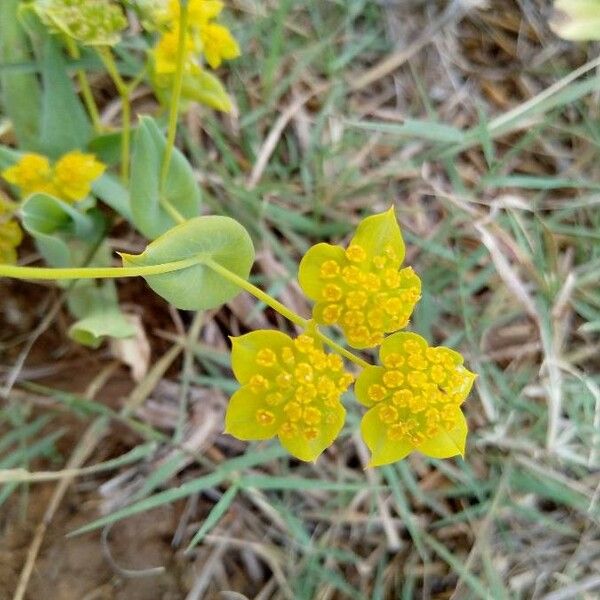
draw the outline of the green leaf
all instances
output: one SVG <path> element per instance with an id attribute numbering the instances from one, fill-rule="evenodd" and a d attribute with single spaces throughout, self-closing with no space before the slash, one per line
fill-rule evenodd
<path id="1" fill-rule="evenodd" d="M 95 180 L 92 184 L 92 190 L 95 196 L 96 196 L 127 220 L 133 223 L 131 212 L 129 194 L 128 190 L 123 186 L 117 178 L 109 173 L 104 173 L 101 177 Z"/>
<path id="2" fill-rule="evenodd" d="M 199 529 L 193 537 L 185 551 L 188 552 L 200 543 L 203 539 L 217 524 L 222 517 L 227 511 L 235 499 L 238 492 L 238 486 L 235 484 L 228 488 L 211 510 Z"/>
<path id="3" fill-rule="evenodd" d="M 22 153 L 15 150 L 6 146 L 0 145 L 0 171 L 1 171 L 19 161 L 19 160 L 22 155 Z"/>
<path id="4" fill-rule="evenodd" d="M 73 265 L 70 248 L 68 242 L 70 238 L 76 237 L 91 243 L 98 240 L 104 229 L 101 215 L 97 212 L 83 213 L 72 206 L 48 194 L 37 193 L 30 196 L 25 202 L 21 210 L 22 224 L 26 231 L 34 238 L 41 253 L 50 265 L 56 267 L 65 267 Z"/>
<path id="5" fill-rule="evenodd" d="M 154 239 L 166 232 L 176 223 L 161 205 L 161 201 L 167 202 L 186 218 L 192 218 L 198 215 L 200 203 L 200 191 L 196 183 L 193 171 L 183 154 L 175 148 L 172 154 L 166 182 L 161 191 L 160 176 L 166 141 L 153 119 L 146 117 L 142 117 L 134 140 L 132 157 L 130 190 L 132 218 L 135 225 L 147 238 Z"/>
<path id="6" fill-rule="evenodd" d="M 230 218 L 221 216 L 205 216 L 192 219 L 175 227 L 150 244 L 141 255 L 122 254 L 124 266 L 141 266 L 162 264 L 195 257 L 199 257 L 199 264 L 188 268 L 164 274 L 144 277 L 153 290 L 177 308 L 191 310 L 203 310 L 218 307 L 234 297 L 241 291 L 239 287 L 215 272 L 200 261 L 210 259 L 243 279 L 247 279 L 254 259 L 254 249 L 248 232 L 236 221 Z"/>
<path id="7" fill-rule="evenodd" d="M 401 232 L 396 218 L 394 208 L 392 207 L 383 213 L 373 215 L 366 218 L 361 221 L 350 244 L 357 244 L 363 247 L 369 257 L 385 254 L 388 249 L 394 252 L 396 256 L 396 260 L 399 266 L 404 259 L 405 253 L 405 247 Z"/>
<path id="8" fill-rule="evenodd" d="M 84 213 L 73 206 L 46 194 L 32 194 L 24 204 L 22 210 L 22 224 L 34 239 L 41 253 L 49 264 L 56 267 L 80 266 L 85 264 L 91 266 L 110 266 L 110 252 L 107 246 L 103 244 L 96 248 L 105 228 L 104 219 L 100 212 L 94 209 Z M 115 284 L 110 280 L 97 281 L 93 280 L 82 280 L 63 285 L 68 289 L 67 301 L 71 314 L 79 320 L 68 330 L 70 337 L 83 345 L 98 347 L 105 337 L 123 338 L 134 335 L 135 329 L 120 312 Z"/>
<path id="9" fill-rule="evenodd" d="M 220 111 L 226 112 L 230 112 L 233 107 L 231 100 L 220 80 L 215 75 L 203 70 L 198 73 L 185 76 L 182 85 L 182 97 L 205 105 Z"/>
<path id="10" fill-rule="evenodd" d="M 44 43 L 42 66 L 43 97 L 40 130 L 40 144 L 42 152 L 47 155 L 55 158 L 75 148 L 85 148 L 90 137 L 91 129 L 87 114 L 74 89 L 73 84 L 67 72 L 66 62 L 60 48 L 52 37 L 48 36 Z"/>
<path id="11" fill-rule="evenodd" d="M 37 148 L 39 136 L 40 87 L 36 74 L 13 71 L 3 71 L 0 78 L 1 98 L 4 111 L 12 123 L 19 147 L 23 149 L 32 149 Z M 26 36 L 21 23 L 17 16 L 20 0 L 4 0 L 0 9 L 0 64 L 21 63 L 31 60 L 31 55 Z"/>
<path id="12" fill-rule="evenodd" d="M 96 135 L 89 141 L 87 149 L 94 154 L 104 163 L 110 166 L 114 166 L 119 164 L 121 157 L 121 151 L 122 131 L 113 131 Z"/>
<path id="13" fill-rule="evenodd" d="M 99 346 L 105 337 L 110 337 L 119 339 L 133 336 L 136 328 L 124 317 L 119 308 L 116 286 L 112 280 L 95 281 L 91 280 L 85 280 L 77 283 L 68 296 L 69 309 L 74 316 L 80 319 L 69 328 L 69 336 L 80 344 L 95 348 Z M 91 262 L 97 266 L 106 266 L 109 253 L 107 246 L 103 245 L 98 253 L 100 257 Z"/>

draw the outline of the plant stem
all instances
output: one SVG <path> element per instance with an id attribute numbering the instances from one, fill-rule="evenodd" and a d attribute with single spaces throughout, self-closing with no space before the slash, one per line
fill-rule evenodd
<path id="1" fill-rule="evenodd" d="M 159 202 L 161 207 L 165 210 L 174 221 L 179 224 L 186 222 L 187 220 L 173 205 L 170 201 L 164 198 L 160 198 Z"/>
<path id="2" fill-rule="evenodd" d="M 195 256 L 187 259 L 155 265 L 132 267 L 105 267 L 59 268 L 27 267 L 12 265 L 0 265 L 0 277 L 9 277 L 17 279 L 48 280 L 98 279 L 157 275 L 185 269 L 202 262 L 202 257 Z"/>
<path id="3" fill-rule="evenodd" d="M 101 59 L 116 87 L 121 100 L 122 120 L 121 153 L 121 178 L 126 184 L 129 177 L 129 164 L 130 142 L 131 120 L 130 87 L 125 83 L 118 70 L 111 49 L 108 47 L 99 47 L 98 52 Z"/>
<path id="4" fill-rule="evenodd" d="M 103 128 L 101 121 L 99 112 L 86 74 L 84 70 L 79 67 L 76 71 L 77 77 L 86 109 L 92 121 L 93 126 L 96 133 L 102 132 Z M 66 35 L 64 37 L 67 47 L 70 56 L 74 59 L 79 59 L 81 55 L 76 44 L 70 36 Z"/>
<path id="5" fill-rule="evenodd" d="M 302 317 L 293 311 L 262 290 L 211 259 L 206 259 L 202 262 L 208 267 L 228 280 L 249 293 L 272 308 L 290 321 L 305 329 L 311 325 L 310 321 Z M 322 341 L 333 349 L 338 353 L 363 368 L 369 366 L 368 362 L 355 355 L 338 344 L 322 333 L 315 327 L 316 334 Z"/>
<path id="6" fill-rule="evenodd" d="M 160 180 L 160 189 L 162 190 L 166 181 L 175 141 L 183 78 L 186 40 L 188 20 L 188 5 L 187 0 L 182 0 L 180 4 L 178 43 L 176 61 L 176 67 L 170 101 L 169 118 L 166 148 L 163 157 Z"/>

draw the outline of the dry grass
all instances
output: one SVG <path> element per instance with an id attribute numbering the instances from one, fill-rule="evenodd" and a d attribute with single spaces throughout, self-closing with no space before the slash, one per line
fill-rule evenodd
<path id="1" fill-rule="evenodd" d="M 153 368 L 136 386 L 104 349 L 92 353 L 73 346 L 64 333 L 69 323 L 56 290 L 1 281 L 1 369 L 7 400 L 1 413 L 7 432 L 0 439 L 0 467 L 15 469 L 0 493 L 7 560 L 0 591 L 10 598 L 24 565 L 32 568 L 28 598 L 187 598 L 325 599 L 458 598 L 594 598 L 600 587 L 600 368 L 600 257 L 598 77 L 594 45 L 575 46 L 557 39 L 547 28 L 548 3 L 539 1 L 346 1 L 256 2 L 237 0 L 233 12 L 245 52 L 228 77 L 240 111 L 227 120 L 192 108 L 179 140 L 198 172 L 207 211 L 235 216 L 252 232 L 259 252 L 255 280 L 301 313 L 310 311 L 294 280 L 297 260 L 310 244 L 325 239 L 342 240 L 362 215 L 395 203 L 409 249 L 407 260 L 422 276 L 425 293 L 411 325 L 431 341 L 459 348 L 480 379 L 465 408 L 472 431 L 465 460 L 436 461 L 416 456 L 390 467 L 364 472 L 365 450 L 356 434 L 360 413 L 348 397 L 349 419 L 342 438 L 313 466 L 290 461 L 274 442 L 246 445 L 221 434 L 223 409 L 235 384 L 228 369 L 227 336 L 258 327 L 289 327 L 280 318 L 242 295 L 220 311 L 195 317 L 168 310 L 137 282 L 120 286 L 121 297 L 140 316 L 153 350 Z M 107 120 L 118 120 L 117 104 L 100 73 L 95 81 Z M 141 248 L 144 241 L 125 228 L 118 228 L 112 242 L 115 248 Z M 78 547 L 93 559 L 77 568 L 59 559 Z M 64 534 L 96 519 L 102 531 L 64 539 Z M 137 112 L 156 110 L 150 96 L 140 93 Z M 56 501 L 49 515 L 45 504 L 53 493 Z"/>

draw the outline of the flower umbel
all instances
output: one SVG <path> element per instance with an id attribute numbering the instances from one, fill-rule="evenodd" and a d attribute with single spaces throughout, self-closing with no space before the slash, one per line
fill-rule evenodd
<path id="1" fill-rule="evenodd" d="M 23 238 L 23 234 L 19 224 L 13 217 L 13 213 L 9 204 L 0 197 L 0 263 L 9 264 L 15 263 L 17 257 L 16 250 Z"/>
<path id="2" fill-rule="evenodd" d="M 293 456 L 305 461 L 314 461 L 336 438 L 344 423 L 345 411 L 340 400 L 341 395 L 353 381 L 353 376 L 344 371 L 342 359 L 338 355 L 326 354 L 313 336 L 306 332 L 294 340 L 279 331 L 260 330 L 233 339 L 232 358 L 232 367 L 241 387 L 231 398 L 226 415 L 226 432 L 241 440 L 260 440 L 278 436 L 281 443 Z"/>
<path id="3" fill-rule="evenodd" d="M 201 67 L 196 58 L 203 53 L 206 62 L 213 68 L 218 68 L 224 60 L 230 60 L 240 56 L 240 48 L 228 28 L 214 21 L 220 14 L 223 8 L 223 3 L 216 0 L 190 0 L 188 6 L 188 26 L 185 34 L 186 38 L 185 51 L 185 70 L 187 73 Z M 158 75 L 166 75 L 175 73 L 178 38 L 178 32 L 177 25 L 168 25 L 179 23 L 180 7 L 179 0 L 171 0 L 168 6 L 166 24 L 167 28 L 158 42 L 154 50 L 155 70 Z"/>
<path id="4" fill-rule="evenodd" d="M 369 409 L 362 419 L 361 429 L 364 440 L 372 453 L 371 466 L 379 466 L 400 460 L 414 450 L 435 458 L 446 458 L 464 453 L 467 425 L 460 407 L 468 395 L 476 376 L 463 366 L 463 357 L 458 353 L 446 347 L 429 347 L 422 337 L 414 333 L 402 332 L 387 337 L 381 346 L 380 359 L 383 366 L 369 366 L 361 373 L 356 382 L 355 393 L 358 400 Z"/>
<path id="5" fill-rule="evenodd" d="M 38 0 L 33 4 L 43 23 L 53 32 L 65 34 L 85 45 L 100 46 L 115 46 L 120 40 L 120 34 L 127 24 L 127 20 L 122 9 L 117 3 L 110 0 Z"/>
<path id="6" fill-rule="evenodd" d="M 317 323 L 327 325 L 340 325 L 350 346 L 357 348 L 377 347 L 383 340 L 384 334 L 396 331 L 405 327 L 417 301 L 420 297 L 421 281 L 411 268 L 400 269 L 405 253 L 403 240 L 392 208 L 385 213 L 368 217 L 361 222 L 347 249 L 323 243 L 311 247 L 300 262 L 299 273 L 300 284 L 306 295 L 317 302 L 312 315 Z"/>
<path id="7" fill-rule="evenodd" d="M 19 188 L 24 197 L 33 193 L 47 193 L 68 202 L 77 202 L 89 194 L 92 182 L 104 172 L 106 166 L 97 160 L 94 155 L 83 153 L 79 151 L 72 151 L 62 156 L 55 164 L 51 165 L 47 157 L 32 153 L 24 154 L 17 163 L 1 172 L 4 179 Z"/>

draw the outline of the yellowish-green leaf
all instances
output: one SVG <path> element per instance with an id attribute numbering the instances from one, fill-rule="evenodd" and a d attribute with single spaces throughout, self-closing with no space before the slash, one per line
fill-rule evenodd
<path id="1" fill-rule="evenodd" d="M 304 293 L 310 298 L 314 300 L 320 299 L 323 288 L 323 281 L 320 275 L 323 264 L 332 261 L 338 265 L 344 261 L 345 255 L 344 248 L 325 243 L 320 243 L 311 247 L 303 257 L 299 266 L 298 279 Z"/>
<path id="2" fill-rule="evenodd" d="M 285 347 L 290 345 L 291 340 L 287 335 L 279 331 L 273 330 L 257 330 L 241 336 L 231 338 L 232 344 L 232 352 L 231 357 L 232 369 L 237 380 L 244 385 L 256 371 L 256 358 L 259 351 L 263 348 L 268 348 L 275 352 L 279 352 Z"/>
<path id="3" fill-rule="evenodd" d="M 456 413 L 455 417 L 456 421 L 456 425 L 449 430 L 445 430 L 435 437 L 424 441 L 416 449 L 426 455 L 435 458 L 443 459 L 459 455 L 464 456 L 468 427 L 464 416 L 459 407 L 455 408 Z"/>
<path id="4" fill-rule="evenodd" d="M 225 426 L 225 432 L 241 440 L 261 440 L 268 439 L 274 436 L 281 424 L 282 418 L 281 414 L 274 413 L 274 419 L 267 423 L 258 421 L 256 417 L 257 412 L 265 406 L 264 399 L 246 387 L 242 387 L 240 390 L 236 391 L 230 399 L 226 415 Z"/>
<path id="5" fill-rule="evenodd" d="M 361 221 L 351 242 L 350 246 L 356 244 L 362 247 L 366 252 L 368 257 L 373 257 L 377 255 L 388 255 L 395 254 L 394 260 L 398 266 L 403 262 L 405 254 L 405 246 L 395 214 L 394 208 L 392 207 L 383 213 L 370 216 Z"/>
<path id="6" fill-rule="evenodd" d="M 183 80 L 182 87 L 182 97 L 205 105 L 220 111 L 227 112 L 231 112 L 233 105 L 230 98 L 220 80 L 214 75 L 204 70 L 200 70 L 199 72 L 186 75 Z"/>
<path id="7" fill-rule="evenodd" d="M 403 439 L 390 439 L 388 427 L 380 418 L 379 407 L 373 407 L 364 416 L 361 422 L 361 430 L 362 436 L 367 446 L 371 452 L 371 457 L 369 466 L 380 466 L 398 461 L 406 457 L 414 448 L 412 444 L 407 440 Z"/>

